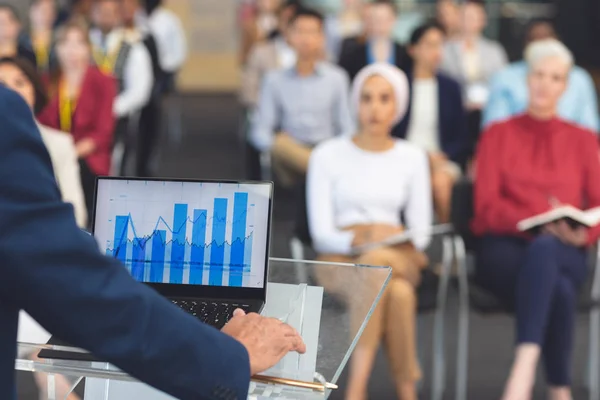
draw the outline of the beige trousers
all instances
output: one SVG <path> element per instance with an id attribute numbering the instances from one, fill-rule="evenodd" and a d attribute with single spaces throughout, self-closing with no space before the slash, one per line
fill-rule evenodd
<path id="1" fill-rule="evenodd" d="M 312 148 L 298 142 L 286 133 L 278 133 L 275 137 L 271 151 L 272 161 L 272 167 L 274 172 L 277 176 L 282 184 L 287 187 L 291 187 L 306 175 L 310 156 L 312 151 Z"/>
<path id="2" fill-rule="evenodd" d="M 399 382 L 415 382 L 421 378 L 421 371 L 418 362 L 416 347 L 416 296 L 415 289 L 419 284 L 421 268 L 427 264 L 427 257 L 410 245 L 403 245 L 376 249 L 355 258 L 336 255 L 321 255 L 318 260 L 325 262 L 345 262 L 375 266 L 390 266 L 392 270 L 392 278 L 361 336 L 356 348 L 371 349 L 375 352 L 383 340 L 394 378 Z M 350 280 L 361 283 L 347 287 L 343 284 L 349 282 L 346 275 L 343 280 L 337 274 L 349 272 L 336 269 L 319 268 L 316 279 L 329 292 L 337 295 L 349 306 L 351 315 L 351 336 L 355 336 L 371 304 L 364 304 L 366 299 L 374 299 L 374 291 L 378 290 L 380 282 L 374 283 L 360 277 Z M 360 295 L 359 290 L 368 291 Z M 351 273 L 361 273 L 355 270 Z"/>

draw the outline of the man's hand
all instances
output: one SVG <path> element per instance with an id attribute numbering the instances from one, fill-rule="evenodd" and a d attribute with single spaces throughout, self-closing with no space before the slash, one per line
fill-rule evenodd
<path id="1" fill-rule="evenodd" d="M 251 374 L 253 375 L 264 371 L 275 365 L 287 354 L 292 351 L 295 351 L 302 354 L 306 352 L 306 347 L 298 332 L 292 327 L 276 319 L 263 317 L 255 313 L 245 314 L 243 310 L 237 309 L 234 313 L 234 317 L 223 327 L 222 332 L 231 336 L 243 344 L 249 353 Z"/>
<path id="2" fill-rule="evenodd" d="M 86 157 L 95 151 L 96 147 L 95 142 L 93 139 L 89 138 L 84 138 L 76 143 L 75 148 L 76 146 L 76 151 L 79 158 L 84 158 Z"/>

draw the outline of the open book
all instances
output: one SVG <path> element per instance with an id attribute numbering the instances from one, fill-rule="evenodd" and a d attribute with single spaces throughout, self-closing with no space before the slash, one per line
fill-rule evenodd
<path id="1" fill-rule="evenodd" d="M 592 227 L 600 223 L 600 207 L 594 208 L 584 211 L 569 205 L 568 205 L 558 207 L 546 212 L 519 221 L 517 225 L 518 230 L 523 232 L 536 229 L 548 223 L 554 222 L 565 219 L 572 226 L 582 225 L 588 227 Z"/>

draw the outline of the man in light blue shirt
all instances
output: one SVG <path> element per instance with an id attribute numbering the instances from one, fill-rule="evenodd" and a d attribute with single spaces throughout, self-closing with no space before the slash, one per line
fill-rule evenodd
<path id="1" fill-rule="evenodd" d="M 528 70 L 526 61 L 520 61 L 512 64 L 494 76 L 491 83 L 490 97 L 483 113 L 483 128 L 494 122 L 506 119 L 525 111 L 528 103 L 528 90 L 526 85 Z M 559 104 L 559 117 L 597 132 L 600 128 L 600 123 L 598 113 L 597 97 L 593 80 L 585 70 L 575 65 L 570 74 L 568 87 Z M 535 41 L 551 38 L 556 38 L 556 33 L 550 22 L 544 21 L 535 21 L 529 27 L 526 40 L 528 44 Z"/>
<path id="2" fill-rule="evenodd" d="M 336 66 L 320 60 L 322 55 L 324 41 L 323 20 L 321 15 L 311 10 L 299 9 L 291 21 L 289 42 L 298 55 L 295 67 L 271 72 L 266 75 L 262 88 L 250 136 L 251 143 L 261 152 L 271 151 L 274 172 L 284 185 L 291 185 L 306 173 L 311 150 L 316 145 L 326 139 L 343 134 L 353 134 L 354 126 L 349 109 L 349 80 L 345 72 Z"/>

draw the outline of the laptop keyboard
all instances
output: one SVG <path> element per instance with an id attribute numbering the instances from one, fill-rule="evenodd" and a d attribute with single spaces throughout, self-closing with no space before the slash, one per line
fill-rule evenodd
<path id="1" fill-rule="evenodd" d="M 194 300 L 186 299 L 171 299 L 172 303 L 176 305 L 188 313 L 198 318 L 203 322 L 220 329 L 233 317 L 233 313 L 235 309 L 239 308 L 248 313 L 252 310 L 250 305 L 235 303 L 227 303 L 211 301 Z"/>

